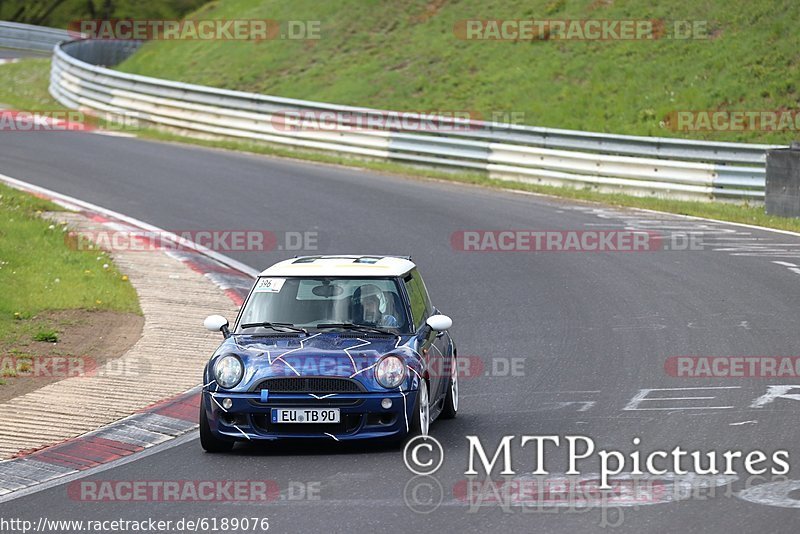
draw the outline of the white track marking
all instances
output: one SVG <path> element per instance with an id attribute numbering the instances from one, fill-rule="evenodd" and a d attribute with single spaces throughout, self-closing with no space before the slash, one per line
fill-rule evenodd
<path id="1" fill-rule="evenodd" d="M 575 405 L 579 405 L 582 406 L 575 411 L 584 412 L 589 410 L 596 405 L 596 401 L 557 401 L 549 404 L 555 404 L 555 409 L 567 408 L 567 407 Z"/>
<path id="2" fill-rule="evenodd" d="M 709 251 L 724 252 L 732 256 L 771 258 L 800 258 L 800 244 L 779 242 L 772 236 L 755 237 L 750 230 L 757 230 L 791 236 L 800 237 L 800 233 L 751 225 L 635 208 L 620 209 L 602 206 L 598 207 L 573 207 L 569 209 L 607 220 L 609 226 L 617 227 L 622 223 L 626 229 L 670 232 L 679 231 L 686 234 L 700 236 L 704 248 Z M 586 226 L 604 226 L 598 223 L 585 223 Z"/>
<path id="3" fill-rule="evenodd" d="M 100 135 L 112 137 L 127 138 L 136 138 L 137 136 L 136 134 L 111 130 L 93 130 L 86 132 L 96 135 Z"/>
<path id="4" fill-rule="evenodd" d="M 783 384 L 779 385 L 767 385 L 767 392 L 752 402 L 749 408 L 762 408 L 768 404 L 770 404 L 779 398 L 787 399 L 795 401 L 800 401 L 800 393 L 788 393 L 793 390 L 800 390 L 800 385 L 791 385 Z"/>
<path id="5" fill-rule="evenodd" d="M 576 393 L 574 394 L 597 393 L 601 393 L 601 390 L 561 390 L 557 391 L 541 391 L 529 392 L 532 394 L 571 394 Z"/>
<path id="6" fill-rule="evenodd" d="M 719 241 L 761 241 L 765 238 L 753 237 L 739 237 L 738 235 L 735 237 L 715 237 L 712 239 Z M 750 235 L 749 231 L 741 234 L 742 236 L 746 235 Z M 704 243 L 709 243 L 708 241 L 704 241 Z"/>
<path id="7" fill-rule="evenodd" d="M 695 396 L 679 397 L 654 397 L 648 398 L 649 393 L 660 391 L 685 391 L 708 390 L 731 389 L 741 389 L 741 386 L 708 386 L 705 387 L 665 388 L 645 388 L 639 390 L 623 409 L 623 411 L 670 411 L 693 410 L 704 410 L 731 409 L 735 406 L 680 406 L 649 408 L 639 407 L 643 402 L 662 401 L 689 400 L 711 400 L 717 397 L 699 397 Z"/>
<path id="8" fill-rule="evenodd" d="M 795 493 L 800 487 L 800 480 L 779 480 L 756 485 L 744 489 L 736 497 L 752 503 L 785 508 L 800 508 L 800 500 L 794 497 Z"/>

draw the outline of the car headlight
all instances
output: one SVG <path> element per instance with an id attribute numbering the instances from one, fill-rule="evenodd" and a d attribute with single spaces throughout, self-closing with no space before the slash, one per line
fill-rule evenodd
<path id="1" fill-rule="evenodd" d="M 388 389 L 396 388 L 404 381 L 406 374 L 406 366 L 403 360 L 399 356 L 389 355 L 380 360 L 376 367 L 375 375 L 377 380 L 380 385 Z"/>
<path id="2" fill-rule="evenodd" d="M 217 360 L 214 367 L 214 375 L 217 383 L 222 387 L 228 389 L 237 385 L 243 377 L 243 367 L 239 358 L 233 355 L 225 355 Z"/>

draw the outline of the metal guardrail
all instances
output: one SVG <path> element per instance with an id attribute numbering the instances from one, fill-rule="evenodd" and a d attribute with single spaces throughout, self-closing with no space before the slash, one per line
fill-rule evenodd
<path id="1" fill-rule="evenodd" d="M 52 50 L 57 43 L 74 38 L 65 30 L 4 21 L 0 21 L 0 47 L 47 51 Z"/>
<path id="2" fill-rule="evenodd" d="M 138 49 L 138 42 L 81 40 L 64 43 L 54 48 L 50 92 L 61 104 L 71 108 L 87 108 L 121 116 L 134 114 L 147 123 L 178 130 L 187 135 L 229 137 L 261 141 L 302 148 L 448 168 L 482 171 L 494 178 L 543 184 L 591 187 L 599 190 L 677 198 L 764 201 L 766 151 L 775 146 L 616 135 L 472 121 L 467 128 L 455 128 L 451 131 L 424 132 L 417 129 L 339 129 L 335 131 L 285 128 L 285 112 L 332 112 L 336 114 L 386 114 L 391 112 L 291 99 L 201 86 L 118 72 L 105 67 L 117 63 Z"/>

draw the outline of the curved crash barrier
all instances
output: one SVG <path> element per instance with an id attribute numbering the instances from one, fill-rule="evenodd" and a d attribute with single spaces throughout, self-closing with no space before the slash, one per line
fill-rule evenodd
<path id="1" fill-rule="evenodd" d="M 124 60 L 141 45 L 137 41 L 85 40 L 63 42 L 54 48 L 50 92 L 64 107 L 88 109 L 129 118 L 192 136 L 237 138 L 349 155 L 444 168 L 484 172 L 492 178 L 549 185 L 566 185 L 645 196 L 761 202 L 764 198 L 766 151 L 775 146 L 615 135 L 524 126 L 454 117 L 412 116 L 403 113 L 298 100 L 201 86 L 118 72 L 108 68 Z"/>
<path id="2" fill-rule="evenodd" d="M 13 48 L 30 50 L 51 51 L 58 43 L 72 38 L 67 31 L 39 26 L 4 21 L 0 21 L 0 47 Z"/>

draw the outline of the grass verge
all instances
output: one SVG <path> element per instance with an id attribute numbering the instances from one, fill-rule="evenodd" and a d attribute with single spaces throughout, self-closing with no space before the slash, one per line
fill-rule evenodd
<path id="1" fill-rule="evenodd" d="M 10 109 L 30 111 L 43 111 L 60 110 L 65 109 L 52 98 L 48 91 L 51 60 L 47 58 L 29 58 L 19 62 L 0 65 L 0 105 Z"/>
<path id="2" fill-rule="evenodd" d="M 135 290 L 126 277 L 120 274 L 107 254 L 97 250 L 77 250 L 68 246 L 65 227 L 48 221 L 40 217 L 41 212 L 60 210 L 54 204 L 0 184 L 0 289 L 0 346 L 8 348 L 26 344 L 32 341 L 58 341 L 59 327 L 41 318 L 42 314 L 59 310 L 105 310 L 141 314 Z"/>

